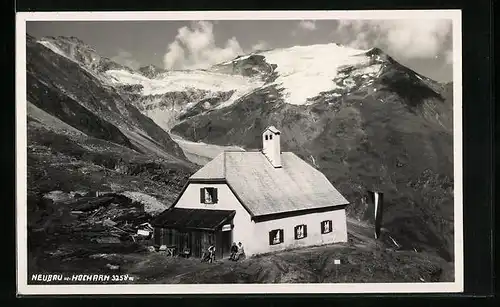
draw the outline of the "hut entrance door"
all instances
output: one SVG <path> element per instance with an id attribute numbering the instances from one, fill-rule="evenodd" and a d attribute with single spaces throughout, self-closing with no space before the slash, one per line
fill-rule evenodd
<path id="1" fill-rule="evenodd" d="M 233 240 L 233 231 L 231 226 L 231 229 L 224 231 L 224 229 L 221 233 L 221 241 L 222 256 L 225 257 L 229 257 L 230 255 L 230 250 Z"/>
<path id="2" fill-rule="evenodd" d="M 176 246 L 177 244 L 177 253 L 180 254 L 184 252 L 186 248 L 187 249 L 191 249 L 191 237 L 190 233 L 186 232 L 180 232 L 179 231 L 177 239 L 178 239 Z"/>

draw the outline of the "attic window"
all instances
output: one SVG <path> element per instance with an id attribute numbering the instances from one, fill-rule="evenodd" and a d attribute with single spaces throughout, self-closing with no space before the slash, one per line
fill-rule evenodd
<path id="1" fill-rule="evenodd" d="M 331 220 L 321 221 L 321 232 L 322 234 L 326 234 L 332 232 L 332 222 Z"/>
<path id="2" fill-rule="evenodd" d="M 265 135 L 265 140 L 268 140 L 268 135 Z"/>
<path id="3" fill-rule="evenodd" d="M 305 238 L 306 236 L 307 238 L 307 225 L 299 225 L 295 227 L 295 238 L 296 240 Z"/>
<path id="4" fill-rule="evenodd" d="M 269 244 L 272 245 L 276 245 L 284 242 L 284 233 L 283 229 L 277 229 L 269 232 Z"/>
<path id="5" fill-rule="evenodd" d="M 214 204 L 218 202 L 218 196 L 217 189 L 212 187 L 208 187 L 204 188 L 201 188 L 200 191 L 200 202 L 203 204 Z"/>
<path id="6" fill-rule="evenodd" d="M 273 134 L 269 135 L 269 139 L 272 140 L 272 135 Z"/>

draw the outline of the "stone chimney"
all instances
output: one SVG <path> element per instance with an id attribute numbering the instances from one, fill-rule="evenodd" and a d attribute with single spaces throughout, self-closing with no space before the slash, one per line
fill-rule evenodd
<path id="1" fill-rule="evenodd" d="M 282 166 L 281 163 L 280 133 L 280 131 L 273 126 L 271 126 L 266 128 L 262 134 L 263 149 L 263 153 L 275 168 L 279 168 Z"/>

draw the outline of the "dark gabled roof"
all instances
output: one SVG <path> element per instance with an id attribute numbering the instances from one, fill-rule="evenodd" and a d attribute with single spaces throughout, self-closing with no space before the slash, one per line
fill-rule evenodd
<path id="1" fill-rule="evenodd" d="M 234 210 L 221 210 L 199 209 L 193 209 L 177 208 L 173 207 L 163 212 L 151 223 L 153 227 L 200 230 L 214 230 L 236 215 Z"/>
<path id="2" fill-rule="evenodd" d="M 291 152 L 285 152 L 281 153 L 282 168 L 274 168 L 262 152 L 223 152 L 190 177 L 189 182 L 208 181 L 223 181 L 227 183 L 250 214 L 254 217 L 303 210 L 313 210 L 324 208 L 347 205 L 349 203 L 336 189 L 330 182 L 325 175 Z"/>

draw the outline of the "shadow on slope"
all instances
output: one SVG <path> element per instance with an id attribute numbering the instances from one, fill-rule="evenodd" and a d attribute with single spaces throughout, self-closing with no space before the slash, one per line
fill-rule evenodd
<path id="1" fill-rule="evenodd" d="M 28 100 L 48 113 L 88 135 L 97 138 L 107 140 L 111 142 L 133 148 L 133 146 L 124 134 L 114 125 L 100 118 L 71 98 L 49 87 L 35 78 L 29 73 L 27 77 L 29 87 L 28 94 Z"/>

